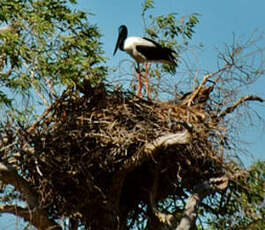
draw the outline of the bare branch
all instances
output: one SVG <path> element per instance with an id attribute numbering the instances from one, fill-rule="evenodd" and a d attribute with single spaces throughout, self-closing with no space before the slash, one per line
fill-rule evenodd
<path id="1" fill-rule="evenodd" d="M 219 119 L 223 118 L 225 116 L 230 113 L 231 113 L 241 104 L 247 101 L 257 101 L 262 102 L 265 100 L 257 96 L 253 95 L 249 95 L 244 97 L 243 97 L 236 101 L 232 106 L 228 107 L 219 115 Z"/>
<path id="2" fill-rule="evenodd" d="M 42 114 L 37 121 L 34 122 L 27 130 L 28 133 L 30 134 L 39 124 L 52 110 L 53 109 L 69 94 L 69 90 L 70 88 L 69 86 L 63 93 L 61 97 L 57 99 L 57 101 L 49 106 Z"/>
<path id="3" fill-rule="evenodd" d="M 152 142 L 151 143 L 147 143 L 140 152 L 134 155 L 129 159 L 124 162 L 123 167 L 125 169 L 130 169 L 136 167 L 136 166 L 141 164 L 143 161 L 147 160 L 152 157 L 152 154 L 156 151 L 161 148 L 166 148 L 170 146 L 176 145 L 189 144 L 191 140 L 191 136 L 190 132 L 186 129 L 183 130 L 176 133 L 169 133 L 156 139 Z"/>
<path id="4" fill-rule="evenodd" d="M 228 187 L 229 178 L 228 176 L 224 176 L 216 178 L 211 178 L 210 180 L 196 186 L 195 187 L 193 192 L 189 198 L 185 206 L 184 215 L 181 220 L 179 224 L 175 216 L 171 214 L 161 213 L 156 207 L 155 202 L 155 198 L 158 184 L 157 183 L 157 174 L 154 177 L 154 183 L 150 191 L 149 196 L 152 210 L 154 214 L 159 221 L 163 226 L 161 229 L 176 230 L 187 230 L 191 229 L 194 224 L 197 217 L 197 211 L 200 204 L 204 197 L 213 192 L 217 190 L 223 190 Z M 238 177 L 235 175 L 230 178 Z M 155 229 L 159 229 L 159 227 Z"/>
<path id="5" fill-rule="evenodd" d="M 38 229 L 41 230 L 49 230 L 47 229 L 54 230 L 61 230 L 61 227 L 54 221 L 49 219 L 47 211 L 39 206 L 38 198 L 34 191 L 26 180 L 19 176 L 17 172 L 14 168 L 9 165 L 6 165 L 0 162 L 0 178 L 5 184 L 9 184 L 15 186 L 16 190 L 20 192 L 25 199 L 29 207 L 25 208 L 19 207 L 15 205 L 4 205 L 0 206 L 0 212 L 4 213 L 8 213 L 16 215 L 28 221 Z"/>
<path id="6" fill-rule="evenodd" d="M 224 71 L 232 67 L 230 65 L 226 65 L 216 71 L 211 73 L 204 76 L 202 81 L 198 87 L 197 88 L 192 94 L 192 95 L 189 100 L 188 105 L 189 107 L 193 101 L 203 87 L 209 78 L 213 77 L 219 73 Z"/>
<path id="7" fill-rule="evenodd" d="M 186 130 L 176 133 L 170 133 L 158 138 L 151 143 L 148 143 L 145 147 L 144 151 L 149 154 L 150 154 L 159 148 L 166 148 L 173 145 L 180 144 L 187 144 L 190 142 L 191 136 L 189 132 L 185 129 Z"/>
<path id="8" fill-rule="evenodd" d="M 0 205 L 0 213 L 5 213 L 12 214 L 19 217 L 24 219 L 24 221 L 26 221 L 30 223 L 34 226 L 39 230 L 61 230 L 61 227 L 55 222 L 51 220 L 45 216 L 43 216 L 43 210 L 37 208 L 32 210 L 15 205 L 8 205 L 2 204 L 4 205 Z"/>
<path id="9" fill-rule="evenodd" d="M 48 88 L 49 88 L 52 95 L 52 97 L 53 95 L 56 99 L 58 96 L 53 86 L 52 81 L 52 80 L 47 77 L 44 77 L 45 81 L 47 84 Z"/>
<path id="10" fill-rule="evenodd" d="M 18 175 L 17 171 L 11 166 L 0 162 L 0 180 L 2 180 L 5 184 L 9 184 L 14 186 L 18 191 L 22 193 L 26 201 L 31 209 L 37 206 L 38 205 L 38 201 L 37 196 L 33 191 L 33 190 L 27 181 L 22 178 L 22 177 Z"/>
<path id="11" fill-rule="evenodd" d="M 175 216 L 174 218 L 174 215 L 170 214 L 163 213 L 158 210 L 156 206 L 156 198 L 158 186 L 158 170 L 156 170 L 154 177 L 154 181 L 152 187 L 149 192 L 149 198 L 152 211 L 156 219 L 157 218 L 159 222 L 159 224 L 163 224 L 159 227 L 157 223 L 156 224 L 156 229 L 167 229 L 169 230 L 175 227 L 177 223 Z"/>
<path id="12" fill-rule="evenodd" d="M 48 106 L 49 108 L 49 104 L 45 97 L 37 87 L 33 86 L 33 88 L 37 94 L 41 99 L 47 108 Z"/>
<path id="13" fill-rule="evenodd" d="M 16 205 L 9 205 L 3 204 L 1 205 L 0 206 L 0 213 L 6 213 L 15 215 L 22 218 L 26 221 L 29 221 L 31 216 L 31 212 L 30 214 L 29 209 L 20 207 Z"/>
<path id="14" fill-rule="evenodd" d="M 204 197 L 211 193 L 216 191 L 217 190 L 222 190 L 226 188 L 228 184 L 228 180 L 229 180 L 227 176 L 222 176 L 224 177 L 215 178 L 211 178 L 210 180 L 196 186 L 195 187 L 193 192 L 189 198 L 185 206 L 184 216 L 182 218 L 176 230 L 188 230 L 192 228 L 194 224 L 197 217 L 197 211 L 200 204 Z"/>

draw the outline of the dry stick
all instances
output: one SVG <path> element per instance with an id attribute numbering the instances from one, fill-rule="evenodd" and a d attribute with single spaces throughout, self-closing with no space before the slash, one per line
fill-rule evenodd
<path id="1" fill-rule="evenodd" d="M 29 208 L 23 208 L 19 206 L 15 205 L 1 204 L 0 207 L 0 213 L 7 213 L 12 214 L 18 216 L 22 218 L 26 221 L 26 220 L 30 219 L 30 215 L 31 215 L 29 210 L 27 209 Z"/>
<path id="2" fill-rule="evenodd" d="M 223 117 L 232 112 L 241 104 L 247 101 L 255 101 L 264 102 L 264 99 L 261 98 L 257 96 L 253 95 L 250 95 L 243 97 L 236 101 L 232 106 L 228 107 L 219 115 L 219 119 L 223 118 Z"/>
<path id="3" fill-rule="evenodd" d="M 39 119 L 32 124 L 27 130 L 27 133 L 31 134 L 32 132 L 37 126 L 41 121 L 44 117 L 45 118 L 54 107 L 54 104 L 53 104 L 49 106 L 43 113 L 39 118 Z"/>
<path id="4" fill-rule="evenodd" d="M 212 73 L 205 75 L 202 81 L 197 89 L 193 92 L 191 97 L 190 98 L 188 102 L 188 106 L 190 106 L 192 102 L 198 94 L 199 93 L 201 89 L 209 78 L 210 78 L 221 72 L 223 72 L 223 71 L 228 69 L 232 67 L 230 65 L 226 65 L 216 71 Z"/>
<path id="5" fill-rule="evenodd" d="M 37 121 L 36 121 L 26 130 L 28 134 L 31 134 L 38 125 L 42 120 L 43 119 L 47 116 L 54 107 L 54 106 L 58 104 L 60 100 L 57 100 L 55 104 L 50 105 L 43 113 L 39 118 Z M 28 145 L 28 142 L 25 142 L 21 149 L 26 149 L 27 145 Z M 38 166 L 38 165 L 37 163 L 36 168 L 37 170 L 40 175 L 42 175 L 42 174 Z M 13 160 L 12 157 L 11 159 Z M 9 162 L 11 162 L 10 160 Z"/>
<path id="6" fill-rule="evenodd" d="M 44 96 L 41 92 L 37 87 L 33 86 L 33 88 L 38 95 L 41 99 L 47 108 L 49 105 L 49 104 L 47 100 L 46 100 Z"/>
<path id="7" fill-rule="evenodd" d="M 37 87 L 32 83 L 32 87 L 37 94 L 41 99 L 47 108 L 49 105 L 49 104 L 47 100 L 46 101 L 45 97 Z M 29 67 L 27 63 L 24 63 L 25 68 L 30 71 L 30 79 L 33 83 L 34 81 L 34 70 L 29 70 L 30 68 Z M 35 67 L 34 68 L 35 70 Z"/>
<path id="8" fill-rule="evenodd" d="M 27 130 L 27 131 L 30 135 L 31 133 L 37 126 L 42 120 L 43 119 L 50 113 L 52 109 L 56 107 L 67 94 L 69 89 L 69 86 L 63 93 L 61 97 L 60 98 L 56 100 L 56 102 L 50 105 L 43 113 L 39 118 L 39 119 L 32 124 Z"/>
<path id="9" fill-rule="evenodd" d="M 52 95 L 56 98 L 58 97 L 56 92 L 53 86 L 52 81 L 52 80 L 47 77 L 44 77 L 45 80 L 47 84 L 49 89 L 50 89 Z"/>
<path id="10" fill-rule="evenodd" d="M 43 113 L 39 118 L 37 121 L 36 121 L 26 130 L 28 134 L 31 134 L 34 130 L 39 124 L 52 110 L 52 109 L 56 107 L 67 94 L 70 87 L 68 87 L 63 93 L 60 98 L 57 99 L 55 103 L 51 104 Z M 37 171 L 41 176 L 42 174 L 39 168 L 37 163 L 36 162 L 36 167 Z M 26 142 L 22 147 L 22 149 L 25 149 L 28 144 L 28 142 Z"/>

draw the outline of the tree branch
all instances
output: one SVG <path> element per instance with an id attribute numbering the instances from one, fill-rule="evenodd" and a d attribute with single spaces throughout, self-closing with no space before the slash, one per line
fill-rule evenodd
<path id="1" fill-rule="evenodd" d="M 156 152 L 158 149 L 167 148 L 174 145 L 179 145 L 186 144 L 190 143 L 191 139 L 191 135 L 189 131 L 186 129 L 183 130 L 176 133 L 170 133 L 166 134 L 163 136 L 159 137 L 150 143 L 145 144 L 145 146 L 140 151 L 124 162 L 123 167 L 123 169 L 132 169 L 141 164 L 142 162 L 147 160 L 151 158 L 154 152 Z"/>
<path id="2" fill-rule="evenodd" d="M 38 197 L 27 181 L 19 175 L 15 169 L 11 166 L 7 164 L 0 162 L 0 179 L 3 183 L 13 185 L 17 191 L 21 193 L 29 207 L 24 208 L 13 205 L 4 205 L 0 206 L 0 212 L 4 213 L 8 213 L 16 215 L 28 221 L 38 229 L 41 230 L 61 230 L 61 227 L 53 220 L 49 219 L 47 211 L 39 206 Z"/>
<path id="3" fill-rule="evenodd" d="M 45 117 L 60 103 L 68 96 L 70 91 L 69 92 L 70 88 L 71 87 L 68 87 L 56 101 L 47 108 L 45 110 L 39 118 L 38 120 L 37 120 L 33 123 L 32 124 L 28 129 L 27 127 L 27 133 L 31 134 L 34 130 Z"/>
<path id="4" fill-rule="evenodd" d="M 169 230 L 173 230 L 174 226 L 176 226 L 177 222 L 175 217 L 173 216 L 175 215 L 163 213 L 158 210 L 156 206 L 156 197 L 157 193 L 159 176 L 159 171 L 161 170 L 156 170 L 155 172 L 153 185 L 152 186 L 149 192 L 149 197 L 151 209 L 153 213 L 155 220 L 154 219 L 153 221 L 151 217 L 151 221 L 155 222 L 151 224 L 150 229 L 158 229 Z"/>
<path id="5" fill-rule="evenodd" d="M 30 209 L 31 209 L 37 206 L 38 201 L 37 196 L 33 191 L 28 182 L 18 175 L 16 169 L 9 165 L 3 164 L 1 161 L 0 163 L 0 180 L 2 180 L 5 184 L 9 184 L 14 186 L 20 193 L 22 193 Z"/>
<path id="6" fill-rule="evenodd" d="M 52 80 L 47 77 L 44 77 L 45 81 L 46 82 L 48 87 L 50 90 L 51 94 L 54 98 L 58 98 L 58 96 L 53 86 L 52 81 Z"/>
<path id="7" fill-rule="evenodd" d="M 198 185 L 194 187 L 194 191 L 193 192 L 189 198 L 185 206 L 184 215 L 181 220 L 180 223 L 176 229 L 177 230 L 188 230 L 192 228 L 194 224 L 197 217 L 197 211 L 200 204 L 204 197 L 205 197 L 209 194 L 216 191 L 217 190 L 222 190 L 226 188 L 229 180 L 227 176 L 222 176 L 224 177 L 215 178 L 211 178 L 210 180 Z"/>
<path id="8" fill-rule="evenodd" d="M 25 221 L 30 223 L 34 226 L 39 230 L 61 230 L 61 229 L 60 225 L 46 217 L 47 216 L 43 216 L 42 210 L 36 208 L 32 210 L 28 209 L 27 207 L 25 208 L 15 205 L 6 205 L 2 204 L 4 205 L 0 205 L 0 213 L 3 213 L 12 214 L 21 218 Z"/>
<path id="9" fill-rule="evenodd" d="M 236 101 L 232 106 L 228 107 L 223 111 L 221 113 L 219 116 L 219 119 L 223 118 L 225 116 L 230 113 L 231 113 L 241 104 L 247 101 L 255 101 L 264 102 L 264 99 L 261 98 L 257 96 L 253 95 L 249 95 L 244 97 L 243 97 Z"/>
<path id="10" fill-rule="evenodd" d="M 3 204 L 1 205 L 0 206 L 0 213 L 5 213 L 12 214 L 24 219 L 25 221 L 29 221 L 31 216 L 30 211 L 29 213 L 29 209 L 20 207 L 16 205 L 7 205 Z"/>
<path id="11" fill-rule="evenodd" d="M 188 130 L 184 129 L 184 130 L 177 133 L 170 133 L 156 139 L 151 143 L 146 144 L 144 151 L 148 154 L 150 154 L 157 150 L 159 148 L 166 148 L 173 145 L 182 144 L 187 144 L 190 142 L 191 136 Z"/>
<path id="12" fill-rule="evenodd" d="M 228 65 L 224 65 L 223 67 L 212 73 L 208 74 L 204 76 L 202 81 L 195 91 L 192 94 L 187 104 L 189 107 L 195 98 L 199 93 L 209 78 L 214 77 L 215 75 L 228 69 L 232 67 L 231 66 L 227 64 Z"/>
<path id="13" fill-rule="evenodd" d="M 155 203 L 155 199 L 157 187 L 157 174 L 154 177 L 154 183 L 151 189 L 149 194 L 150 198 L 151 209 L 155 216 L 159 221 L 155 229 L 172 230 L 187 230 L 192 229 L 193 226 L 197 217 L 197 211 L 200 204 L 204 197 L 213 192 L 217 190 L 221 190 L 225 189 L 228 185 L 229 178 L 228 176 L 224 176 L 216 178 L 211 178 L 210 180 L 198 185 L 194 187 L 194 191 L 190 196 L 185 206 L 184 215 L 181 220 L 179 224 L 177 218 L 172 214 L 168 214 L 160 212 L 156 207 Z M 163 225 L 158 226 L 159 222 Z M 239 175 L 235 175 L 230 178 L 232 178 Z M 151 228 L 152 230 L 152 225 Z"/>

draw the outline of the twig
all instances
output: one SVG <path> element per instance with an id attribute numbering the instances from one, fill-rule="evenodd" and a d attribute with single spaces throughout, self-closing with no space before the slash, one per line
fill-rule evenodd
<path id="1" fill-rule="evenodd" d="M 33 82 L 34 82 L 34 70 L 35 68 L 32 70 L 31 71 L 28 64 L 24 62 L 25 63 L 23 63 L 25 67 L 30 73 L 30 79 L 32 83 L 32 87 L 37 94 L 41 99 L 45 105 L 46 106 L 48 107 L 49 105 L 48 101 L 46 100 L 44 96 L 38 88 L 36 87 L 35 86 Z"/>
<path id="2" fill-rule="evenodd" d="M 222 72 L 232 67 L 230 65 L 226 65 L 216 71 L 212 73 L 208 74 L 204 76 L 202 81 L 195 91 L 192 94 L 192 95 L 189 100 L 188 105 L 189 107 L 193 101 L 200 91 L 209 78 L 210 78 L 221 72 Z"/>
<path id="3" fill-rule="evenodd" d="M 14 205 L 3 204 L 1 205 L 0 206 L 0 213 L 7 213 L 12 214 L 18 216 L 22 218 L 26 221 L 30 220 L 31 214 L 28 208 L 23 208 L 14 204 Z"/>
<path id="4" fill-rule="evenodd" d="M 52 80 L 47 77 L 44 77 L 45 80 L 47 84 L 49 89 L 50 89 L 52 95 L 56 98 L 58 97 L 56 92 L 52 84 Z"/>
<path id="5" fill-rule="evenodd" d="M 232 106 L 228 107 L 219 115 L 219 119 L 223 118 L 225 116 L 230 113 L 231 113 L 241 104 L 247 101 L 255 101 L 264 102 L 264 99 L 261 98 L 257 96 L 253 95 L 249 95 L 244 97 L 243 97 L 236 101 Z"/>
<path id="6" fill-rule="evenodd" d="M 28 133 L 30 134 L 38 125 L 42 120 L 43 119 L 45 118 L 54 107 L 54 104 L 53 104 L 49 106 L 42 114 L 37 121 L 34 122 L 27 130 Z"/>
<path id="7" fill-rule="evenodd" d="M 37 87 L 33 86 L 33 88 L 38 95 L 41 99 L 47 108 L 49 105 L 49 104 L 47 100 L 46 100 L 44 96 L 41 92 Z"/>
<path id="8" fill-rule="evenodd" d="M 61 97 L 57 99 L 55 103 L 51 104 L 43 113 L 39 118 L 39 119 L 32 124 L 27 130 L 28 133 L 30 134 L 37 126 L 50 112 L 50 111 L 58 105 L 67 94 L 69 89 L 69 86 L 63 93 Z"/>

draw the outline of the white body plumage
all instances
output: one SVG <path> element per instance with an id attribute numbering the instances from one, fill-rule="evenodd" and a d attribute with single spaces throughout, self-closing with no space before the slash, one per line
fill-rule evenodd
<path id="1" fill-rule="evenodd" d="M 153 47 L 153 48 L 157 46 L 153 43 L 141 37 L 131 36 L 125 39 L 123 48 L 125 52 L 129 54 L 132 58 L 136 60 L 136 62 L 140 63 L 148 61 L 144 55 L 138 51 L 137 51 L 136 47 L 138 46 Z"/>

